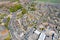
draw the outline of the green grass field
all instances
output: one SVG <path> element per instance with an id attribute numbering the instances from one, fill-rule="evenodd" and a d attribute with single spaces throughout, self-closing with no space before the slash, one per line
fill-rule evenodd
<path id="1" fill-rule="evenodd" d="M 56 3 L 60 3 L 60 0 L 39 0 L 37 1 L 47 2 Z"/>

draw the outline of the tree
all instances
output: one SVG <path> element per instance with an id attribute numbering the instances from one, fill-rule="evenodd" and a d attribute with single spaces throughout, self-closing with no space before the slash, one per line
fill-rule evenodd
<path id="1" fill-rule="evenodd" d="M 22 9 L 22 5 L 20 4 L 15 4 L 15 6 L 9 8 L 10 12 L 15 12 L 20 9 Z"/>
<path id="2" fill-rule="evenodd" d="M 27 12 L 27 11 L 24 7 L 22 10 L 22 14 L 26 14 Z"/>

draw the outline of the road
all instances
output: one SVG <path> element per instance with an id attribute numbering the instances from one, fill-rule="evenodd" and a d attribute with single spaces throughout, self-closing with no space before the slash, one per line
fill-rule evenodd
<path id="1" fill-rule="evenodd" d="M 16 13 L 12 13 L 12 17 L 10 21 L 9 28 L 12 38 L 12 40 L 17 40 L 17 39 L 14 34 L 15 29 L 14 28 L 14 24 L 13 26 L 14 22 L 14 21 L 16 17 Z"/>

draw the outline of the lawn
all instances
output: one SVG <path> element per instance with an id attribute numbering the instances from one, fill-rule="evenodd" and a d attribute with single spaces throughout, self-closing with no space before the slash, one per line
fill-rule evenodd
<path id="1" fill-rule="evenodd" d="M 6 39 L 3 40 L 10 40 L 11 36 L 10 33 L 9 33 Z"/>

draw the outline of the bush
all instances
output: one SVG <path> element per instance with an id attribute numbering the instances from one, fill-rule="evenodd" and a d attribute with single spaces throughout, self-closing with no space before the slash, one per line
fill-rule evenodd
<path id="1" fill-rule="evenodd" d="M 6 23 L 5 22 L 5 26 L 8 30 L 8 26 L 10 19 L 10 17 L 8 17 Z"/>

